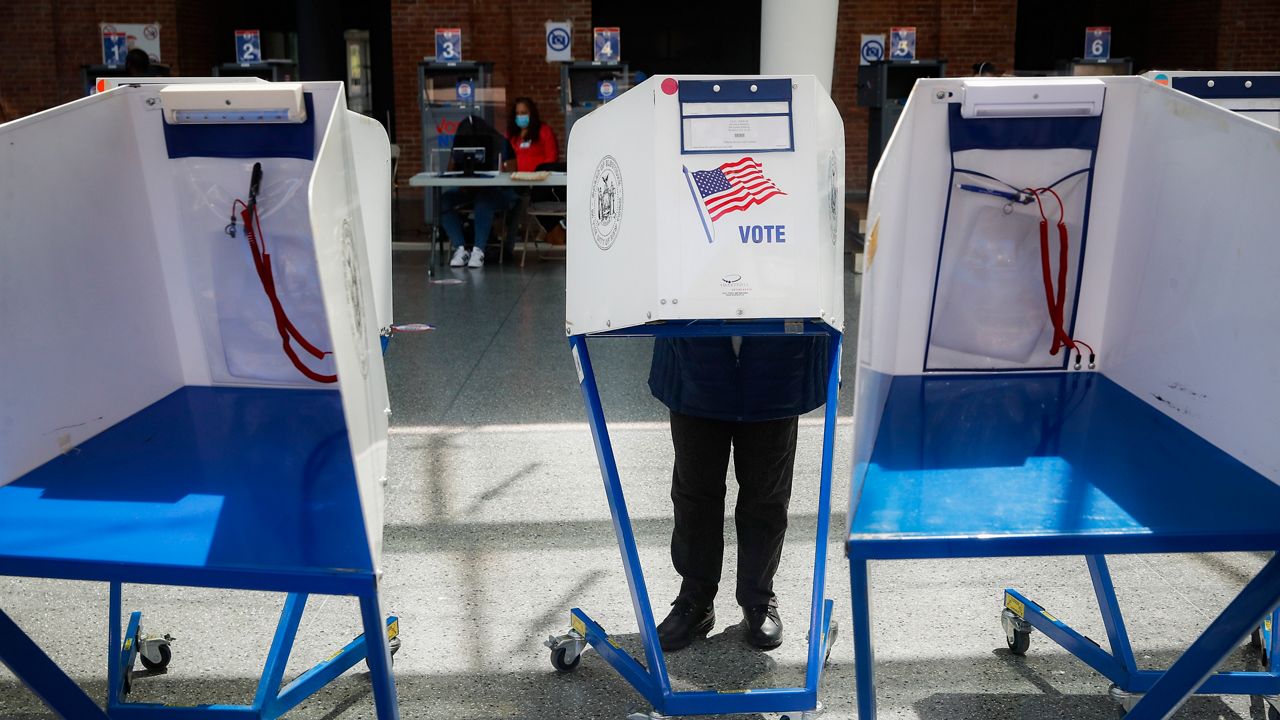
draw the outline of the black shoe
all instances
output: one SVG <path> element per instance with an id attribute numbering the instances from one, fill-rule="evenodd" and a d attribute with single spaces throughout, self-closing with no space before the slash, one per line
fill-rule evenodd
<path id="1" fill-rule="evenodd" d="M 776 604 L 767 604 L 742 608 L 747 627 L 746 638 L 748 643 L 760 649 L 769 650 L 776 648 L 782 643 L 783 635 L 782 625 Z"/>
<path id="2" fill-rule="evenodd" d="M 687 600 L 677 599 L 673 604 L 673 609 L 657 628 L 661 648 L 665 651 L 675 651 L 686 647 L 696 638 L 706 636 L 715 625 L 715 616 L 713 607 L 709 605 L 704 607 L 697 606 Z"/>

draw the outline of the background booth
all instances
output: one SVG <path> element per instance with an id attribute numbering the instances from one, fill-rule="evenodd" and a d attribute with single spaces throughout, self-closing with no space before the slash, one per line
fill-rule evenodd
<path id="1" fill-rule="evenodd" d="M 1271 560 L 1167 671 L 1139 670 L 1106 564 L 1105 554 L 1219 551 L 1273 551 L 1280 547 L 1280 526 L 1273 511 L 1280 499 L 1280 449 L 1270 436 L 1280 420 L 1280 391 L 1274 359 L 1280 334 L 1271 312 L 1275 270 L 1280 264 L 1270 210 L 1280 179 L 1279 131 L 1141 78 L 921 80 L 878 169 L 871 195 L 859 342 L 854 466 L 849 535 L 859 718 L 874 718 L 875 703 L 867 563 L 873 559 L 1085 555 L 1106 630 L 1106 650 L 1014 588 L 1005 589 L 1002 622 L 1010 651 L 1026 653 L 1035 629 L 1114 682 L 1112 694 L 1134 718 L 1167 718 L 1192 692 L 1280 695 L 1280 676 L 1272 672 L 1211 673 L 1280 600 L 1280 560 Z"/>
<path id="2" fill-rule="evenodd" d="M 812 75 L 747 77 L 655 76 L 578 121 L 569 140 L 567 292 L 566 331 L 580 382 L 645 655 L 644 666 L 613 642 L 606 631 L 579 608 L 571 610 L 571 631 L 547 640 L 553 666 L 564 673 L 576 669 L 588 644 L 662 715 L 806 711 L 816 710 L 818 681 L 835 635 L 831 601 L 825 599 L 825 565 L 843 311 L 843 127 L 834 104 Z M 826 337 L 827 365 L 825 420 L 805 687 L 675 693 L 668 676 L 588 349 L 588 338 L 748 336 L 808 335 Z"/>
<path id="3" fill-rule="evenodd" d="M 399 629 L 379 608 L 388 401 L 378 331 L 389 319 L 389 143 L 379 123 L 346 110 L 341 83 L 205 83 L 124 86 L 0 126 L 0 165 L 6 168 L 0 211 L 9 232 L 0 252 L 0 508 L 0 574 L 110 582 L 107 711 L 113 717 L 230 713 L 251 717 L 277 717 L 362 659 L 370 668 L 380 718 L 397 717 L 388 645 Z M 179 710 L 127 702 L 134 660 L 162 668 L 175 654 L 166 636 L 144 636 L 135 612 L 122 636 L 121 583 L 160 584 L 289 592 L 253 705 Z M 364 634 L 286 686 L 280 686 L 308 593 L 358 596 Z M 72 718 L 104 717 L 103 712 L 0 610 L 0 660 L 57 712 Z"/>

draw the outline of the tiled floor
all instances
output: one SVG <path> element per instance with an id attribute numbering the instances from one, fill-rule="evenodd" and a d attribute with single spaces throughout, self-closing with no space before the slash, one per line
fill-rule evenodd
<path id="1" fill-rule="evenodd" d="M 564 265 L 552 262 L 440 274 L 461 284 L 429 283 L 423 253 L 396 254 L 396 320 L 436 324 L 434 333 L 397 336 L 385 356 L 393 407 L 385 549 L 385 609 L 401 616 L 403 645 L 395 667 L 404 718 L 621 718 L 646 706 L 599 658 L 588 654 L 575 674 L 558 676 L 541 641 L 567 629 L 569 607 L 582 606 L 639 656 L 629 598 L 563 329 Z M 875 563 L 872 568 L 881 718 L 1114 718 L 1105 680 L 1037 635 L 1025 659 L 1007 653 L 999 623 L 999 589 L 1013 584 L 1094 638 L 1105 637 L 1080 558 Z M 169 673 L 136 679 L 134 699 L 185 703 L 249 701 L 283 598 L 259 593 L 125 586 L 125 607 L 144 610 L 150 629 L 178 636 Z M 727 595 L 718 606 L 719 623 L 709 640 L 667 658 L 677 689 L 763 687 L 802 684 L 815 516 L 820 416 L 803 422 L 788 543 L 777 583 L 788 638 L 774 653 L 755 652 L 741 641 L 740 615 Z M 660 617 L 678 585 L 666 555 L 670 529 L 670 443 L 663 410 L 645 388 L 649 346 L 642 340 L 595 341 L 591 347 L 649 586 Z M 1110 562 L 1140 661 L 1151 668 L 1169 663 L 1266 558 L 1248 555 L 1117 557 Z M 105 694 L 105 585 L 0 577 L 0 605 L 98 699 Z M 851 382 L 842 395 L 832 529 L 825 544 L 829 567 L 827 589 L 844 629 L 820 689 L 829 719 L 853 718 L 852 646 L 848 634 L 849 593 L 841 542 L 848 494 Z M 296 674 L 358 633 L 353 600 L 316 598 L 307 609 L 289 674 Z M 373 705 L 362 665 L 290 714 L 290 718 L 371 718 Z M 1265 719 L 1261 700 L 1204 698 L 1191 702 L 1175 716 L 1186 719 Z M 0 718 L 45 718 L 49 713 L 12 676 L 0 669 Z M 850 275 L 847 317 L 856 318 L 858 283 Z M 1230 662 L 1239 669 L 1257 664 L 1253 652 L 1242 649 Z M 852 379 L 855 360 L 849 347 L 843 377 Z"/>

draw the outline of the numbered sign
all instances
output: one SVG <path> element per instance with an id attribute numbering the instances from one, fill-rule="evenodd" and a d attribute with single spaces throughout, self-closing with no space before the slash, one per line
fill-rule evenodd
<path id="1" fill-rule="evenodd" d="M 551 62 L 572 61 L 572 45 L 571 22 L 561 22 L 549 21 L 545 23 L 546 31 L 546 61 Z"/>
<path id="2" fill-rule="evenodd" d="M 127 34 L 122 32 L 102 32 L 103 64 L 113 67 L 124 65 L 128 51 Z"/>
<path id="3" fill-rule="evenodd" d="M 614 98 L 617 92 L 617 85 L 615 81 L 606 79 L 598 82 L 598 99 L 606 102 Z"/>
<path id="4" fill-rule="evenodd" d="M 474 98 L 474 85 L 472 80 L 468 79 L 464 79 L 457 82 L 456 87 L 456 94 L 458 101 L 466 103 L 471 102 Z"/>
<path id="5" fill-rule="evenodd" d="M 1088 27 L 1086 31 L 1084 59 L 1094 61 L 1105 61 L 1110 59 L 1111 27 Z"/>
<path id="6" fill-rule="evenodd" d="M 435 28 L 436 62 L 459 62 L 462 58 L 462 32 L 460 28 Z"/>
<path id="7" fill-rule="evenodd" d="M 593 29 L 594 39 L 594 61 L 613 63 L 620 61 L 620 27 L 598 27 Z"/>
<path id="8" fill-rule="evenodd" d="M 890 54 L 889 59 L 893 61 L 911 61 L 916 59 L 916 27 L 892 27 L 890 31 Z"/>
<path id="9" fill-rule="evenodd" d="M 885 35 L 881 34 L 861 34 L 859 65 L 867 65 L 885 59 Z"/>
<path id="10" fill-rule="evenodd" d="M 247 30 L 234 30 L 237 63 L 244 65 L 262 62 L 261 39 L 259 29 Z"/>

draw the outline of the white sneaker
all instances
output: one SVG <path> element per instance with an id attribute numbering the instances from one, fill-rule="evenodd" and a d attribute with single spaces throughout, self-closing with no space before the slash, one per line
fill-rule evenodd
<path id="1" fill-rule="evenodd" d="M 472 251 L 469 258 L 468 267 L 472 269 L 483 269 L 485 254 L 483 250 L 477 248 Z"/>
<path id="2" fill-rule="evenodd" d="M 455 249 L 450 262 L 450 266 L 454 268 L 459 268 L 464 266 L 467 262 L 470 254 L 468 252 L 464 247 L 459 247 Z"/>

